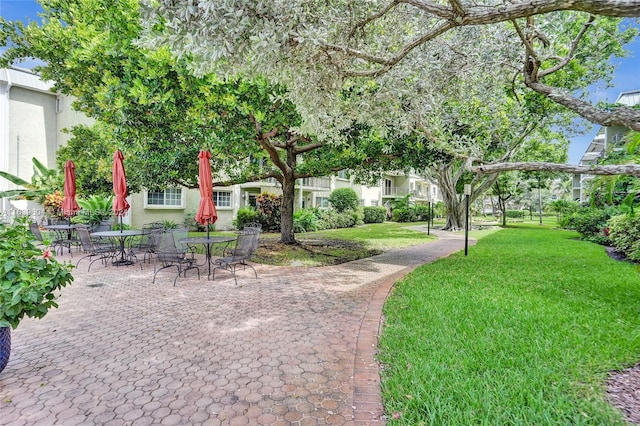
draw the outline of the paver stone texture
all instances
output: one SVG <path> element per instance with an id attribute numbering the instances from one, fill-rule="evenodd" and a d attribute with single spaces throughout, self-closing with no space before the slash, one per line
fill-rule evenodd
<path id="1" fill-rule="evenodd" d="M 73 271 L 75 281 L 59 293 L 58 306 L 40 320 L 25 319 L 12 334 L 12 354 L 6 369 L 0 375 L 0 425 L 105 425 L 171 425 L 384 425 L 376 351 L 382 306 L 394 282 L 419 265 L 464 249 L 462 237 L 437 230 L 438 241 L 393 251 L 370 258 L 329 267 L 279 267 L 255 264 L 258 281 L 251 270 L 238 271 L 238 286 L 230 274 L 218 274 L 213 282 L 190 271 L 174 285 L 172 272 L 161 272 L 152 285 L 153 265 L 146 263 L 118 267 L 96 263 L 88 273 L 83 265 Z"/>

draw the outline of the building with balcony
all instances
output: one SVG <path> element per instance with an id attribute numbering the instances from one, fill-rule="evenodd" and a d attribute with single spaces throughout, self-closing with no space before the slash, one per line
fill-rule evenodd
<path id="1" fill-rule="evenodd" d="M 625 135 L 629 129 L 617 126 L 611 127 L 600 127 L 578 163 L 581 165 L 594 165 L 599 163 L 606 155 L 609 149 L 619 149 Z M 587 202 L 589 198 L 589 183 L 594 177 L 594 175 L 586 174 L 573 175 L 572 199 L 581 202 Z M 628 106 L 640 104 L 640 89 L 635 91 L 623 92 L 617 98 L 616 103 L 622 104 Z"/>
<path id="2" fill-rule="evenodd" d="M 70 136 L 62 130 L 77 124 L 88 123 L 92 121 L 83 114 L 74 111 L 71 107 L 71 98 L 51 92 L 52 84 L 42 81 L 37 74 L 25 69 L 11 67 L 0 70 L 0 119 L 2 124 L 0 128 L 0 170 L 30 181 L 33 174 L 32 157 L 36 158 L 49 168 L 56 168 L 56 152 L 59 147 L 65 144 Z M 7 221 L 18 211 L 35 211 L 41 207 L 23 200 L 0 199 L 0 207 L 3 221 Z M 0 179 L 0 191 L 14 189 L 15 185 L 5 179 Z"/>
<path id="3" fill-rule="evenodd" d="M 71 109 L 71 98 L 51 92 L 52 85 L 43 81 L 35 74 L 30 71 L 17 68 L 0 69 L 0 112 L 3 124 L 0 139 L 3 155 L 0 160 L 0 169 L 30 181 L 33 173 L 31 160 L 34 156 L 50 168 L 56 168 L 56 150 L 67 142 L 69 135 L 62 130 L 78 124 L 90 124 L 94 121 Z M 442 200 L 436 184 L 416 174 L 389 173 L 380 180 L 378 185 L 368 186 L 355 184 L 344 170 L 332 176 L 299 179 L 296 183 L 295 208 L 329 208 L 328 199 L 333 190 L 345 187 L 352 187 L 358 195 L 362 206 L 384 206 L 387 201 L 409 195 L 415 203 L 436 202 Z M 200 199 L 199 190 L 176 187 L 160 191 L 143 191 L 129 196 L 130 209 L 122 222 L 139 228 L 144 223 L 167 220 L 182 223 L 186 215 L 197 211 Z M 256 197 L 262 193 L 281 194 L 281 186 L 274 178 L 224 187 L 214 187 L 214 200 L 218 214 L 217 229 L 230 229 L 238 210 L 243 207 L 256 205 Z M 28 208 L 26 202 L 2 199 L 3 221 L 9 221 L 11 215 L 6 212 L 17 209 L 24 210 Z M 0 191 L 16 187 L 5 179 L 0 179 Z M 41 220 L 37 213 L 39 206 L 32 206 L 33 219 Z"/>

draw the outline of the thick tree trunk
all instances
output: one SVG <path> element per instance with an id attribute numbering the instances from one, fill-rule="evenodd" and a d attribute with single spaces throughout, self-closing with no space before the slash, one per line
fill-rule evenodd
<path id="1" fill-rule="evenodd" d="M 295 244 L 296 242 L 294 233 L 293 220 L 295 193 L 295 178 L 292 173 L 288 173 L 284 178 L 282 185 L 283 192 L 283 196 L 281 208 L 281 242 L 285 244 Z"/>
<path id="2" fill-rule="evenodd" d="M 283 197 L 281 208 L 281 242 L 284 244 L 296 244 L 293 221 L 295 194 L 295 185 L 296 177 L 295 172 L 297 156 L 293 144 L 288 144 L 286 150 L 287 154 L 286 163 L 286 167 L 283 171 L 283 179 L 282 183 Z"/>
<path id="3" fill-rule="evenodd" d="M 507 199 L 503 198 L 499 195 L 498 196 L 498 200 L 499 208 L 502 213 L 502 226 L 506 228 L 506 205 Z"/>
<path id="4" fill-rule="evenodd" d="M 461 202 L 456 191 L 456 182 L 453 173 L 453 166 L 449 165 L 442 165 L 438 167 L 438 173 L 437 177 L 446 211 L 446 221 L 444 229 L 454 231 L 464 229 L 464 203 Z"/>

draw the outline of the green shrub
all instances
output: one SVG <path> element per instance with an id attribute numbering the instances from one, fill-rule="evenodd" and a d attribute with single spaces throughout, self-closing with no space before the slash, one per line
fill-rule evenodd
<path id="1" fill-rule="evenodd" d="M 339 213 L 334 210 L 319 210 L 316 214 L 318 218 L 318 223 L 319 229 L 334 229 L 351 227 L 355 225 L 356 221 L 354 217 L 353 212 L 349 212 Z"/>
<path id="2" fill-rule="evenodd" d="M 506 210 L 505 212 L 505 216 L 508 218 L 512 218 L 523 219 L 524 217 L 525 212 L 522 210 Z"/>
<path id="3" fill-rule="evenodd" d="M 340 188 L 331 192 L 329 196 L 328 200 L 333 209 L 340 213 L 349 210 L 355 210 L 359 205 L 359 199 L 357 193 L 353 189 L 349 188 Z"/>
<path id="4" fill-rule="evenodd" d="M 567 227 L 568 222 L 569 218 L 572 214 L 580 209 L 580 203 L 576 201 L 564 200 L 557 200 L 550 203 L 547 208 L 551 212 L 555 213 L 557 218 L 558 224 L 563 228 Z"/>
<path id="5" fill-rule="evenodd" d="M 318 230 L 318 219 L 314 213 L 314 211 L 309 209 L 303 209 L 295 212 L 293 216 L 294 228 L 294 232 L 298 233 L 301 232 L 305 232 L 314 231 Z"/>
<path id="6" fill-rule="evenodd" d="M 162 222 L 164 229 L 174 229 L 178 228 L 178 224 L 175 221 L 171 220 L 162 220 Z"/>
<path id="7" fill-rule="evenodd" d="M 618 251 L 624 253 L 629 259 L 637 261 L 640 260 L 640 219 L 636 217 L 632 217 L 628 215 L 618 215 L 609 219 L 607 228 L 608 236 L 612 246 Z"/>
<path id="8" fill-rule="evenodd" d="M 281 214 L 280 210 L 282 201 L 282 197 L 274 194 L 264 193 L 256 196 L 256 201 L 258 213 L 256 219 L 262 226 L 262 231 L 279 231 L 281 227 Z"/>
<path id="9" fill-rule="evenodd" d="M 416 220 L 419 221 L 425 221 L 429 220 L 429 208 L 427 205 L 419 204 L 414 207 L 414 208 L 416 216 Z"/>
<path id="10" fill-rule="evenodd" d="M 354 224 L 355 225 L 362 225 L 364 222 L 364 215 L 363 208 L 359 206 L 358 207 L 350 212 L 353 218 Z"/>
<path id="11" fill-rule="evenodd" d="M 206 225 L 202 225 L 195 220 L 196 212 L 192 211 L 187 213 L 186 213 L 183 221 L 183 225 L 190 231 L 200 231 L 198 232 L 206 231 L 207 227 Z M 211 225 L 210 229 L 214 228 Z"/>
<path id="12" fill-rule="evenodd" d="M 41 318 L 45 316 L 49 309 L 58 307 L 56 300 L 56 291 L 69 284 L 74 280 L 71 272 L 73 265 L 69 263 L 61 263 L 56 260 L 52 251 L 45 248 L 37 247 L 34 243 L 35 237 L 30 231 L 27 224 L 27 217 L 17 218 L 15 226 L 7 226 L 0 224 L 0 287 L 0 327 L 10 326 L 15 329 L 24 317 Z"/>
<path id="13" fill-rule="evenodd" d="M 405 208 L 394 208 L 392 214 L 392 220 L 396 222 L 413 222 L 417 221 L 417 217 L 416 213 L 415 208 L 411 207 L 407 207 Z"/>
<path id="14" fill-rule="evenodd" d="M 93 195 L 87 198 L 78 199 L 78 205 L 82 208 L 72 219 L 72 223 L 77 223 L 95 225 L 99 224 L 103 221 L 109 220 L 113 215 L 112 207 L 113 203 L 113 196 L 108 196 Z"/>
<path id="15" fill-rule="evenodd" d="M 384 223 L 386 216 L 386 207 L 363 207 L 363 223 Z"/>
<path id="16" fill-rule="evenodd" d="M 248 207 L 243 207 L 238 210 L 237 215 L 235 219 L 233 219 L 232 223 L 236 229 L 243 229 L 245 224 L 255 222 L 259 222 L 258 218 L 259 214 L 257 210 L 250 206 L 246 206 Z"/>
<path id="17" fill-rule="evenodd" d="M 356 218 L 354 217 L 353 212 L 343 212 L 341 213 L 336 213 L 335 219 L 336 228 L 346 228 L 350 227 L 355 226 L 356 222 Z"/>
<path id="18" fill-rule="evenodd" d="M 570 216 L 567 222 L 567 228 L 574 230 L 581 234 L 581 238 L 585 240 L 604 245 L 608 244 L 608 238 L 604 231 L 607 226 L 607 222 L 610 218 L 610 214 L 607 210 L 592 208 L 582 208 Z"/>

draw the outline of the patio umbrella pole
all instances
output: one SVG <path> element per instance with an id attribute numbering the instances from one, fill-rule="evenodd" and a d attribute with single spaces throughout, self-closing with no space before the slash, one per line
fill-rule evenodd
<path id="1" fill-rule="evenodd" d="M 122 232 L 122 216 L 120 216 L 120 232 Z"/>
<path id="2" fill-rule="evenodd" d="M 211 223 L 215 223 L 217 219 L 217 214 L 213 200 L 212 173 L 211 175 L 210 161 L 211 155 L 208 150 L 201 150 L 198 156 L 199 172 L 198 179 L 200 194 L 200 203 L 195 218 L 196 222 L 202 225 L 206 224 L 207 228 L 206 249 L 206 255 L 208 267 L 208 279 L 211 274 L 211 256 L 210 227 Z"/>

